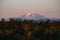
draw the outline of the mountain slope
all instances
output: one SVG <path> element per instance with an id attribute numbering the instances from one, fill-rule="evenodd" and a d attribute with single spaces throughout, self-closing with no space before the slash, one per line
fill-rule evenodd
<path id="1" fill-rule="evenodd" d="M 37 13 L 33 12 L 28 12 L 30 13 L 27 13 L 23 15 L 22 14 L 22 18 L 29 19 L 27 20 L 32 19 L 36 20 L 39 19 L 46 19 L 46 17 L 42 16 Z"/>
<path id="2" fill-rule="evenodd" d="M 50 22 L 56 21 L 60 21 L 60 19 L 54 18 L 48 18 L 41 15 L 37 13 L 33 12 L 28 12 L 30 13 L 27 13 L 23 15 L 20 17 L 15 17 L 11 19 L 18 20 L 18 21 L 21 20 L 22 21 L 27 20 L 31 20 L 39 22 L 40 21 L 45 21 L 46 22 L 48 20 L 52 21 Z M 10 21 L 9 17 L 8 19 L 5 19 L 5 21 Z"/>

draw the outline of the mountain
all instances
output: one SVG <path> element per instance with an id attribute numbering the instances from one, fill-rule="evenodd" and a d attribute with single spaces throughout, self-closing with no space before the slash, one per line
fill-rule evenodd
<path id="1" fill-rule="evenodd" d="M 48 19 L 45 17 L 40 15 L 40 14 L 34 12 L 31 12 L 27 13 L 23 15 L 22 14 L 22 18 L 29 20 L 33 19 L 34 20 L 44 19 Z"/>
<path id="2" fill-rule="evenodd" d="M 23 21 L 26 20 L 32 20 L 36 22 L 44 21 L 45 22 L 48 20 L 52 21 L 50 22 L 56 21 L 60 21 L 60 19 L 54 18 L 48 18 L 43 16 L 38 13 L 32 12 L 28 12 L 30 13 L 27 13 L 23 15 L 20 17 L 13 17 L 12 19 L 20 21 L 19 20 Z M 6 21 L 10 21 L 10 19 L 8 18 L 6 19 L 4 20 Z"/>
<path id="3" fill-rule="evenodd" d="M 49 18 L 49 19 L 51 22 L 56 21 L 60 21 L 60 18 L 54 18 L 56 17 L 52 18 Z"/>
<path id="4" fill-rule="evenodd" d="M 23 20 L 28 20 L 39 21 L 37 22 L 42 21 L 46 21 L 48 18 L 40 15 L 40 14 L 34 12 L 31 12 L 27 13 L 23 15 L 20 17 L 12 17 L 12 19 L 16 20 L 20 21 L 18 20 L 25 21 Z M 5 21 L 11 21 L 9 19 L 5 19 Z"/>

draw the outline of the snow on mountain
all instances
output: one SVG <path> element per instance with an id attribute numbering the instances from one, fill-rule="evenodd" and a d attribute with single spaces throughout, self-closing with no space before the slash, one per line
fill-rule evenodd
<path id="1" fill-rule="evenodd" d="M 28 20 L 32 19 L 35 20 L 42 19 L 46 19 L 46 17 L 42 16 L 37 13 L 33 12 L 28 12 L 30 13 L 27 13 L 23 15 L 22 14 L 22 18 L 28 19 Z"/>
<path id="2" fill-rule="evenodd" d="M 32 12 L 27 13 L 25 14 L 20 17 L 13 17 L 12 19 L 16 20 L 20 21 L 18 20 L 25 21 L 23 20 L 28 20 L 39 21 L 37 22 L 41 21 L 45 21 L 45 22 L 49 19 L 51 22 L 56 21 L 60 21 L 60 19 L 54 18 L 48 18 L 43 16 L 38 13 Z M 8 18 L 6 19 L 4 20 L 6 21 L 10 21 L 10 19 Z"/>
<path id="3" fill-rule="evenodd" d="M 55 21 L 60 21 L 60 18 L 54 18 L 56 17 L 48 19 L 52 22 Z"/>

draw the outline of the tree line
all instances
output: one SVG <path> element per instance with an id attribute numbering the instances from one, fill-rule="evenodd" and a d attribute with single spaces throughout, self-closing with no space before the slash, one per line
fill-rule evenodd
<path id="1" fill-rule="evenodd" d="M 20 21 L 22 20 L 17 21 L 19 20 L 15 20 L 11 18 L 10 17 L 10 21 L 4 21 L 4 20 L 3 18 L 0 22 L 0 40 L 60 40 L 60 21 L 56 21 L 52 22 L 49 20 L 45 21 L 47 22 L 42 21 L 38 22 L 33 22 L 33 20 L 28 20 Z"/>

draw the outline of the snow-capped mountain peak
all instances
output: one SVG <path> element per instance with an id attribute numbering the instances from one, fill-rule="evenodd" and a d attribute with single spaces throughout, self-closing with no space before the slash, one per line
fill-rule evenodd
<path id="1" fill-rule="evenodd" d="M 36 13 L 32 12 L 30 12 L 25 14 L 22 16 L 28 18 L 32 18 L 36 17 Z"/>
<path id="2" fill-rule="evenodd" d="M 24 18 L 29 19 L 46 19 L 46 17 L 40 15 L 40 14 L 34 12 L 30 12 L 28 13 L 27 13 L 21 16 Z"/>
<path id="3" fill-rule="evenodd" d="M 33 12 L 29 12 L 25 14 L 24 14 L 20 17 L 13 17 L 12 19 L 20 21 L 21 19 L 21 21 L 28 20 L 39 21 L 37 22 L 41 21 L 45 21 L 46 22 L 48 20 L 52 21 L 50 22 L 56 21 L 60 21 L 60 19 L 54 18 L 52 19 L 51 17 L 51 19 L 44 16 L 40 15 L 40 13 Z M 5 21 L 10 21 L 10 18 L 6 18 Z M 0 18 L 0 20 L 1 20 L 1 19 Z"/>

